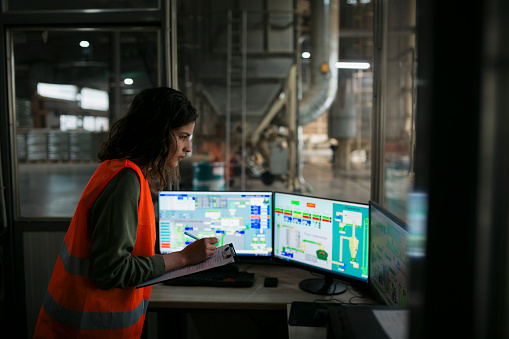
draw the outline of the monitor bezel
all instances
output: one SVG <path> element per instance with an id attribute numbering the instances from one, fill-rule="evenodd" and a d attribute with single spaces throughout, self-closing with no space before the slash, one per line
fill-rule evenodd
<path id="1" fill-rule="evenodd" d="M 275 222 L 276 194 L 284 194 L 299 197 L 305 197 L 314 199 L 327 200 L 335 202 L 341 202 L 353 204 L 362 205 L 369 208 L 369 203 L 364 203 L 339 199 L 311 196 L 298 193 L 279 192 L 274 191 L 273 202 L 274 210 L 273 214 L 274 218 L 273 223 L 273 240 L 274 244 L 273 253 L 273 259 L 275 263 L 288 265 L 294 267 L 299 268 L 324 277 L 325 278 L 332 278 L 343 282 L 347 284 L 353 284 L 357 287 L 367 287 L 369 283 L 370 273 L 369 261 L 370 252 L 370 248 L 368 248 L 368 277 L 366 280 L 342 273 L 320 268 L 300 262 L 277 257 L 275 251 L 275 240 L 276 242 L 275 233 L 276 229 Z M 368 229 L 368 246 L 370 246 L 370 241 L 371 231 Z M 368 210 L 368 216 L 370 214 Z"/>
<path id="2" fill-rule="evenodd" d="M 372 261 L 371 260 L 372 253 L 371 248 L 371 242 L 373 229 L 371 224 L 372 222 L 371 216 L 372 210 L 372 205 L 376 209 L 382 212 L 386 216 L 394 221 L 400 225 L 403 229 L 409 233 L 409 229 L 408 225 L 405 221 L 398 217 L 380 204 L 380 203 L 371 200 L 369 201 L 370 209 L 370 237 L 369 266 L 371 270 Z M 384 305 L 394 307 L 399 307 L 397 306 L 393 306 L 387 303 L 385 299 L 374 285 L 372 281 L 372 276 L 370 273 L 369 280 L 368 289 L 370 293 L 374 298 L 376 300 Z M 407 292 L 409 287 L 407 286 Z"/>
<path id="3" fill-rule="evenodd" d="M 179 191 L 161 190 L 163 191 L 158 191 L 157 196 L 158 204 L 156 214 L 156 253 L 162 254 L 160 247 L 160 238 L 159 234 L 160 230 L 159 215 L 160 194 L 164 192 L 172 193 L 177 194 L 214 194 L 216 193 L 221 194 L 247 194 L 256 193 L 267 194 L 271 195 L 272 203 L 271 209 L 271 213 L 274 213 L 274 192 L 272 191 L 255 190 L 235 191 L 208 190 L 204 191 L 186 190 Z M 269 221 L 270 222 L 272 242 L 272 252 L 267 255 L 247 254 L 237 253 L 238 262 L 272 262 L 274 254 L 274 235 L 273 224 L 274 226 L 273 214 Z"/>

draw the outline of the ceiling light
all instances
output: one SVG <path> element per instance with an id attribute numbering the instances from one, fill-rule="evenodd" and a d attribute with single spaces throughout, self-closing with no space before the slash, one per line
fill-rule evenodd
<path id="1" fill-rule="evenodd" d="M 43 83 L 37 83 L 37 94 L 43 97 L 64 100 L 75 101 L 77 96 L 78 90 L 77 86 L 72 85 Z"/>
<path id="2" fill-rule="evenodd" d="M 82 40 L 84 41 L 80 41 L 79 45 L 84 48 L 86 48 L 90 46 L 90 43 L 88 41 Z"/>
<path id="3" fill-rule="evenodd" d="M 90 88 L 81 88 L 81 96 L 80 107 L 84 109 L 98 110 L 103 111 L 109 111 L 109 97 L 108 92 L 101 90 L 94 89 Z"/>
<path id="4" fill-rule="evenodd" d="M 124 80 L 124 84 L 127 85 L 132 85 L 133 83 L 133 79 L 129 78 L 125 78 Z"/>
<path id="5" fill-rule="evenodd" d="M 366 69 L 370 68 L 370 64 L 366 62 L 337 62 L 336 65 L 337 68 L 342 69 Z"/>
<path id="6" fill-rule="evenodd" d="M 310 58 L 311 54 L 308 52 L 302 52 L 302 55 L 301 53 L 302 58 L 306 59 Z"/>

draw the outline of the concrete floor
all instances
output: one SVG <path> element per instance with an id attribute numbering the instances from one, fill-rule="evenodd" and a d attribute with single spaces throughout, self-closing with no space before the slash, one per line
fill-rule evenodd
<path id="1" fill-rule="evenodd" d="M 333 168 L 331 162 L 331 150 L 309 150 L 303 152 L 302 157 L 303 161 L 302 168 L 302 174 L 298 193 L 311 196 L 356 202 L 367 203 L 370 198 L 370 173 L 369 169 L 359 169 L 348 171 Z M 260 189 L 281 192 L 290 192 L 286 183 L 280 180 L 276 180 L 272 185 L 268 186 L 264 185 L 260 179 L 249 179 L 246 186 L 246 190 L 255 190 Z M 231 189 L 240 189 L 240 183 L 236 183 Z"/>
<path id="2" fill-rule="evenodd" d="M 36 163 L 19 164 L 19 173 L 18 188 L 21 216 L 26 217 L 69 217 L 73 215 L 81 194 L 89 179 L 98 165 L 97 163 L 72 164 Z M 330 162 L 331 156 L 331 150 L 313 150 L 303 152 L 302 179 L 301 193 L 305 195 L 356 202 L 367 203 L 370 198 L 370 174 L 369 169 L 358 169 L 348 172 L 340 170 L 334 170 Z M 256 190 L 286 192 L 290 192 L 286 184 L 280 180 L 276 180 L 269 186 L 262 183 L 260 178 L 247 178 L 246 183 L 246 190 L 252 191 Z M 230 190 L 241 190 L 240 179 L 236 178 Z"/>

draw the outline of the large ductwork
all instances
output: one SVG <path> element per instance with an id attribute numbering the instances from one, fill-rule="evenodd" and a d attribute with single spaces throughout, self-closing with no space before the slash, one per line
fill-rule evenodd
<path id="1" fill-rule="evenodd" d="M 307 124 L 315 120 L 330 108 L 337 94 L 338 82 L 338 71 L 336 67 L 336 62 L 338 61 L 339 43 L 339 0 L 311 0 L 311 23 L 312 27 L 310 40 L 311 48 L 311 81 L 310 88 L 304 93 L 302 98 L 299 103 L 299 107 L 298 124 L 302 126 Z"/>

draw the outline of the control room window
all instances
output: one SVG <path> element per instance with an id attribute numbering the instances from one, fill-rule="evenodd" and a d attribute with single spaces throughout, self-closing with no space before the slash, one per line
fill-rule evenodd
<path id="1" fill-rule="evenodd" d="M 125 113 L 125 109 L 135 95 L 143 88 L 159 86 L 159 33 L 156 29 L 136 30 L 88 30 L 80 29 L 72 30 L 31 29 L 10 31 L 14 64 L 12 70 L 14 105 L 13 118 L 15 122 L 16 194 L 17 209 L 20 217 L 72 217 L 80 197 L 89 179 L 99 164 L 97 154 L 108 133 L 112 121 Z"/>

